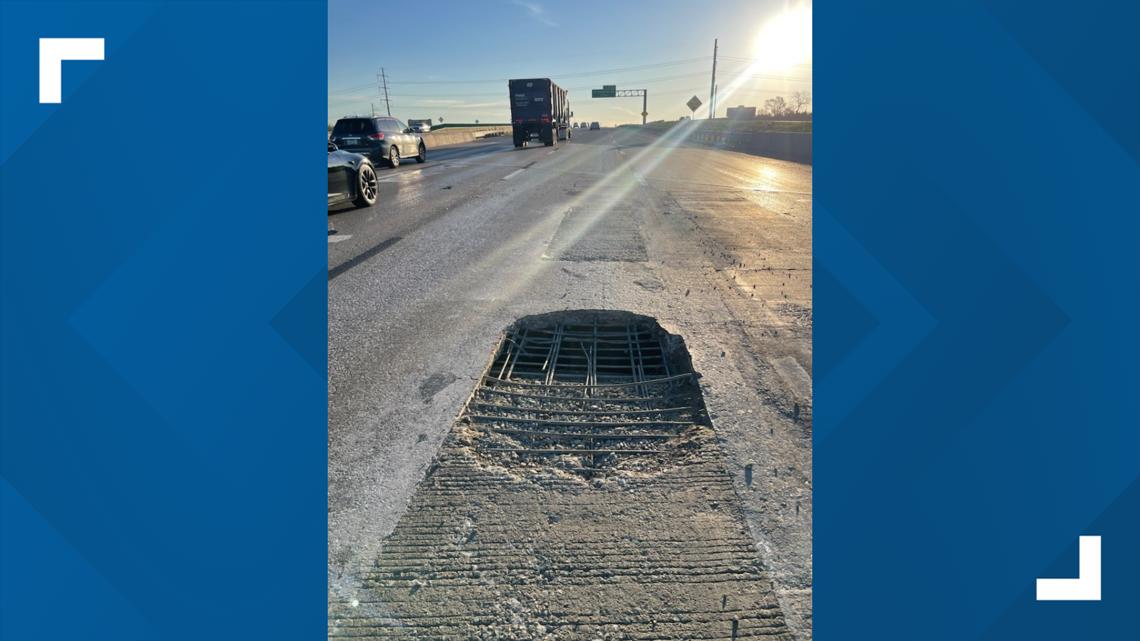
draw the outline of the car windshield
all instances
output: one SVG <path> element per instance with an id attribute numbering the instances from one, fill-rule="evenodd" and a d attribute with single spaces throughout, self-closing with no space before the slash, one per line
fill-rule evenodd
<path id="1" fill-rule="evenodd" d="M 362 135 L 371 133 L 371 124 L 369 119 L 361 118 L 357 119 L 344 119 L 340 120 L 334 125 L 333 136 Z"/>

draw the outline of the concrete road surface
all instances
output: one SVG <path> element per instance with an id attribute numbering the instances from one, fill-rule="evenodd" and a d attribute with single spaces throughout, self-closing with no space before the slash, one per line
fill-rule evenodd
<path id="1" fill-rule="evenodd" d="M 349 601 L 359 595 L 361 570 L 376 560 L 484 368 L 504 328 L 521 316 L 566 309 L 615 309 L 650 316 L 686 342 L 758 556 L 775 583 L 777 599 L 789 629 L 799 638 L 811 638 L 811 333 L 811 166 L 686 145 L 679 129 L 659 137 L 633 129 L 574 130 L 571 142 L 515 150 L 507 137 L 429 151 L 427 163 L 378 170 L 381 192 L 376 207 L 329 212 L 329 528 L 330 598 Z"/>

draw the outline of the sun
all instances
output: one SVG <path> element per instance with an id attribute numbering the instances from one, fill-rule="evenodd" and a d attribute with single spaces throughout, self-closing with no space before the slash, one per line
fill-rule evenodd
<path id="1" fill-rule="evenodd" d="M 763 25 L 754 42 L 754 68 L 759 71 L 782 72 L 792 71 L 796 66 L 811 62 L 812 58 L 812 10 L 810 5 L 798 4 L 784 10 L 779 14 L 770 19 Z"/>

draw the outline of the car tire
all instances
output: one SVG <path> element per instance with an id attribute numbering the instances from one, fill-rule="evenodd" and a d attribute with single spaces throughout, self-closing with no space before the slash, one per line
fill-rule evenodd
<path id="1" fill-rule="evenodd" d="M 418 152 L 416 159 L 417 163 L 422 163 L 426 162 L 426 148 L 425 144 L 421 141 L 419 145 Z"/>
<path id="2" fill-rule="evenodd" d="M 393 169 L 398 167 L 400 163 L 400 155 L 398 149 L 395 145 L 391 145 L 389 149 L 388 157 L 386 161 L 388 166 Z"/>
<path id="3" fill-rule="evenodd" d="M 377 202 L 378 196 L 378 182 L 373 165 L 367 162 L 362 162 L 357 171 L 357 195 L 353 202 L 358 207 L 368 207 L 372 206 Z"/>

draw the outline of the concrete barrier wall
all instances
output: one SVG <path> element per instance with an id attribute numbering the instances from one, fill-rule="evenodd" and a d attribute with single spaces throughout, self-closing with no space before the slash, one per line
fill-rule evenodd
<path id="1" fill-rule="evenodd" d="M 429 149 L 464 143 L 490 136 L 511 135 L 511 127 L 495 127 L 447 128 L 437 131 L 433 131 L 423 135 L 425 143 Z"/>
<path id="2" fill-rule="evenodd" d="M 808 164 L 812 164 L 812 133 L 795 132 L 706 133 L 699 131 L 689 137 L 689 141 L 710 146 L 762 156 Z"/>
<path id="3" fill-rule="evenodd" d="M 685 138 L 687 143 L 731 150 L 749 154 L 808 164 L 812 164 L 812 132 L 732 132 L 704 131 L 699 121 L 696 129 Z M 671 129 L 658 127 L 644 127 L 643 131 L 656 135 L 661 135 Z M 676 126 L 686 126 L 684 123 Z"/>

